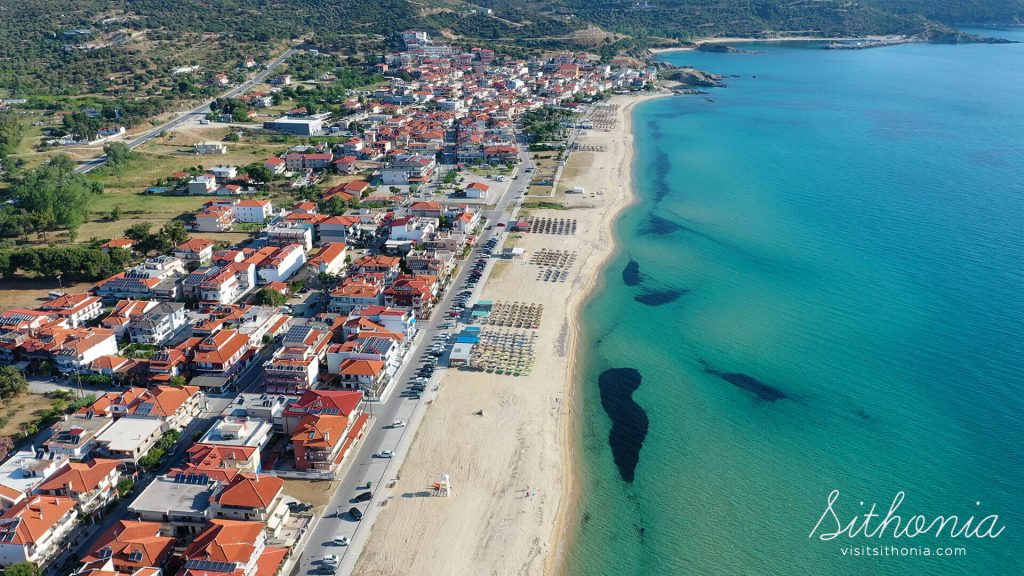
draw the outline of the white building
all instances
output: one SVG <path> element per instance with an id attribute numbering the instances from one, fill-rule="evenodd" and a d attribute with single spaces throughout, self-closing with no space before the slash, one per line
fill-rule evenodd
<path id="1" fill-rule="evenodd" d="M 176 333 L 186 322 L 185 306 L 181 303 L 171 302 L 162 302 L 146 312 L 137 320 L 131 323 L 129 327 L 129 332 L 132 342 L 151 345 L 160 345 Z"/>
<path id="2" fill-rule="evenodd" d="M 239 417 L 229 416 L 216 421 L 198 443 L 234 446 L 244 446 L 256 448 L 262 451 L 269 443 L 273 433 L 273 425 L 271 421 L 260 418 Z"/>
<path id="3" fill-rule="evenodd" d="M 219 165 L 208 169 L 208 173 L 213 174 L 218 181 L 224 181 L 236 178 L 238 174 L 238 168 L 235 166 L 223 165 Z"/>
<path id="4" fill-rule="evenodd" d="M 306 263 L 304 247 L 298 244 L 290 244 L 280 248 L 272 255 L 259 264 L 257 272 L 263 283 L 269 283 L 279 281 L 286 281 Z"/>
<path id="5" fill-rule="evenodd" d="M 129 469 L 136 468 L 139 460 L 154 446 L 168 428 L 167 422 L 158 419 L 132 418 L 123 417 L 118 420 L 97 437 L 100 452 L 114 458 L 122 460 Z"/>
<path id="6" fill-rule="evenodd" d="M 67 455 L 61 454 L 48 454 L 41 449 L 37 451 L 25 450 L 16 452 L 0 465 L 0 509 L 6 510 L 20 503 L 48 478 L 52 475 L 69 459 Z"/>
<path id="7" fill-rule="evenodd" d="M 7 566 L 19 562 L 32 562 L 41 567 L 46 567 L 47 563 L 62 549 L 62 544 L 75 525 L 77 516 L 76 501 L 70 498 L 36 495 L 4 513 L 0 518 L 0 566 Z"/>
<path id="8" fill-rule="evenodd" d="M 63 347 L 53 353 L 53 359 L 58 371 L 67 374 L 84 371 L 99 357 L 117 354 L 118 348 L 116 338 L 112 330 L 101 328 L 94 329 L 77 329 L 84 332 L 79 337 L 64 343 Z"/>
<path id="9" fill-rule="evenodd" d="M 402 155 L 397 158 L 381 172 L 382 181 L 383 185 L 398 185 L 421 184 L 430 180 L 436 168 L 436 161 L 432 158 L 416 155 Z"/>
<path id="10" fill-rule="evenodd" d="M 222 143 L 207 143 L 199 143 L 194 146 L 194 153 L 197 155 L 220 155 L 227 154 L 228 150 L 227 146 Z"/>
<path id="11" fill-rule="evenodd" d="M 194 534 L 199 533 L 210 517 L 210 500 L 220 484 L 203 475 L 194 475 L 177 474 L 170 476 L 161 476 L 154 479 L 146 488 L 129 506 L 128 510 L 138 515 L 139 520 L 162 523 L 162 533 L 175 536 L 179 532 Z"/>
<path id="12" fill-rule="evenodd" d="M 113 423 L 113 418 L 88 412 L 66 415 L 51 427 L 52 434 L 43 445 L 50 454 L 59 454 L 80 460 L 86 458 L 97 446 L 97 437 Z"/>
<path id="13" fill-rule="evenodd" d="M 231 207 L 237 222 L 258 223 L 263 223 L 273 215 L 273 208 L 271 200 L 264 200 L 250 199 L 248 200 L 240 200 L 235 203 Z"/>
<path id="14" fill-rule="evenodd" d="M 213 194 L 217 187 L 216 177 L 211 174 L 204 174 L 195 177 L 188 183 L 188 193 L 191 195 L 208 195 Z"/>
<path id="15" fill-rule="evenodd" d="M 272 121 L 265 121 L 262 127 L 267 130 L 273 130 L 295 134 L 301 136 L 314 136 L 323 133 L 323 120 L 319 118 L 297 118 L 285 116 Z"/>
<path id="16" fill-rule="evenodd" d="M 347 248 L 346 244 L 339 242 L 327 242 L 319 252 L 308 261 L 308 265 L 310 269 L 318 273 L 329 274 L 334 275 L 342 272 L 346 264 Z"/>
<path id="17" fill-rule="evenodd" d="M 291 224 L 281 224 L 270 227 L 266 230 L 268 237 L 268 243 L 277 246 L 284 246 L 290 244 L 299 244 L 307 251 L 312 249 L 313 243 L 313 232 L 309 227 Z"/>

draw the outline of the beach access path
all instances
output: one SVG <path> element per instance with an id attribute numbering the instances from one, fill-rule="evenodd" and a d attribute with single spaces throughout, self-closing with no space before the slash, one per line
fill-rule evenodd
<path id="1" fill-rule="evenodd" d="M 571 525 L 571 418 L 572 368 L 577 309 L 596 279 L 601 265 L 614 249 L 610 227 L 616 215 L 631 199 L 632 136 L 629 118 L 633 104 L 662 94 L 637 95 L 612 98 L 619 119 L 610 131 L 589 130 L 579 136 L 580 143 L 599 145 L 600 152 L 588 153 L 589 165 L 563 182 L 565 186 L 581 186 L 589 193 L 557 197 L 566 209 L 528 209 L 531 217 L 576 219 L 577 234 L 505 233 L 505 244 L 526 248 L 526 258 L 494 262 L 481 294 L 483 299 L 544 304 L 538 335 L 536 364 L 530 376 L 509 376 L 450 368 L 442 370 L 441 391 L 426 410 L 390 493 L 394 496 L 378 512 L 370 538 L 362 550 L 354 574 L 362 575 L 443 574 L 447 575 L 514 574 L 535 575 L 555 572 L 565 526 Z M 541 249 L 574 251 L 577 257 L 564 283 L 539 280 L 540 267 L 529 263 L 530 254 Z M 450 475 L 453 490 L 449 498 L 430 497 L 430 486 L 443 474 Z"/>

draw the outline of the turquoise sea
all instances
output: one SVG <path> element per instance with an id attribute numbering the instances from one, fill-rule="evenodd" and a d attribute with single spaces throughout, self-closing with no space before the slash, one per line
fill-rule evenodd
<path id="1" fill-rule="evenodd" d="M 761 54 L 670 53 L 664 59 L 727 75 L 727 87 L 703 96 L 676 96 L 647 102 L 635 109 L 637 202 L 615 224 L 620 247 L 583 314 L 581 381 L 577 387 L 580 495 L 566 567 L 571 575 L 1024 575 L 1024 96 L 1024 45 L 909 45 L 858 51 L 827 51 L 812 43 L 738 45 Z M 995 539 L 935 537 L 887 538 L 809 538 L 833 490 L 840 490 L 833 509 L 844 524 L 872 507 L 883 517 L 900 491 L 906 495 L 896 514 L 969 518 L 997 514 L 1004 531 Z M 912 556 L 843 555 L 843 548 L 896 546 Z M 963 547 L 965 555 L 953 558 L 922 555 L 937 548 Z M 836 521 L 827 516 L 817 534 L 836 531 Z M 1024 30 L 992 32 L 1024 41 Z"/>

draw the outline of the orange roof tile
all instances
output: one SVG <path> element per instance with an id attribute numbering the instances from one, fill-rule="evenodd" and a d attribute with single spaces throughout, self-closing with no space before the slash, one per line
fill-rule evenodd
<path id="1" fill-rule="evenodd" d="M 119 520 L 96 541 L 90 553 L 82 558 L 83 562 L 88 563 L 101 560 L 100 551 L 106 549 L 110 550 L 110 558 L 117 570 L 129 570 L 151 566 L 160 566 L 172 552 L 175 541 L 174 537 L 160 535 L 161 524 L 157 522 L 149 522 L 125 520 Z M 133 560 L 132 554 L 142 555 Z"/>
<path id="2" fill-rule="evenodd" d="M 256 543 L 264 528 L 264 524 L 260 522 L 253 522 L 216 519 L 212 519 L 203 532 L 196 536 L 185 552 L 186 559 L 193 559 L 222 562 L 247 564 L 256 550 Z"/>
<path id="3" fill-rule="evenodd" d="M 239 474 L 221 492 L 215 499 L 219 504 L 235 507 L 258 509 L 268 509 L 274 500 L 280 494 L 284 484 L 283 480 L 275 476 L 252 474 Z"/>
<path id="4" fill-rule="evenodd" d="M 86 493 L 96 489 L 105 478 L 123 462 L 119 460 L 105 459 L 94 459 L 87 462 L 69 462 L 65 464 L 47 480 L 37 488 L 42 491 L 57 490 L 66 488 L 69 493 L 78 494 Z"/>
<path id="5" fill-rule="evenodd" d="M 56 525 L 57 521 L 75 508 L 76 504 L 75 500 L 65 497 L 41 496 L 37 495 L 21 502 L 0 515 L 0 520 L 18 519 L 21 521 L 5 524 L 5 527 L 13 534 L 8 538 L 3 539 L 5 543 L 19 545 L 30 545 L 38 542 Z"/>

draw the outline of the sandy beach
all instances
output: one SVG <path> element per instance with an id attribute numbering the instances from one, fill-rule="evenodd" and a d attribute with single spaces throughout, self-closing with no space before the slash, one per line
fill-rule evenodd
<path id="1" fill-rule="evenodd" d="M 484 289 L 483 298 L 498 301 L 518 301 L 543 304 L 544 309 L 537 335 L 537 362 L 532 375 L 518 377 L 449 369 L 442 380 L 442 394 L 430 405 L 402 468 L 390 501 L 377 520 L 354 573 L 362 575 L 435 574 L 457 575 L 500 574 L 536 575 L 557 572 L 560 546 L 572 513 L 572 388 L 577 309 L 590 291 L 603 262 L 615 250 L 610 227 L 617 214 L 630 203 L 633 150 L 629 117 L 633 105 L 664 93 L 616 97 L 609 102 L 616 107 L 617 123 L 608 131 L 590 130 L 578 142 L 600 149 L 582 153 L 568 164 L 562 186 L 583 186 L 586 193 L 548 198 L 528 196 L 527 201 L 548 200 L 565 204 L 565 209 L 528 209 L 532 217 L 575 219 L 576 235 L 517 233 L 505 244 L 526 248 L 525 259 L 498 262 Z M 576 257 L 564 282 L 541 281 L 542 268 L 530 262 L 530 255 L 542 249 L 571 251 Z M 451 476 L 454 496 L 447 498 L 428 497 L 430 485 L 444 472 Z"/>
<path id="2" fill-rule="evenodd" d="M 818 41 L 823 42 L 880 40 L 891 37 L 889 36 L 870 35 L 854 37 L 788 36 L 757 38 L 729 37 L 717 37 L 694 40 L 695 45 L 706 44 L 730 44 L 760 42 Z M 669 52 L 696 50 L 694 45 L 683 46 L 664 48 L 653 48 L 649 51 L 655 54 Z"/>

